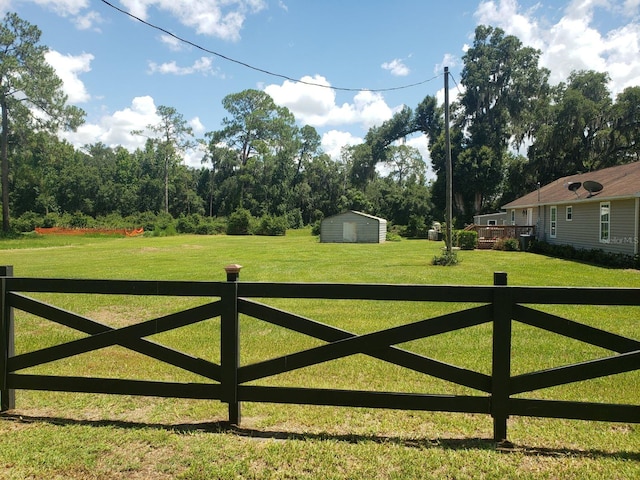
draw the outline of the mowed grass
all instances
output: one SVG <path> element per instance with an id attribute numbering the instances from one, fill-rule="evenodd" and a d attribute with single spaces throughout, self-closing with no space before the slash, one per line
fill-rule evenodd
<path id="1" fill-rule="evenodd" d="M 178 478 L 193 479 L 242 478 L 640 478 L 640 425 L 513 417 L 509 421 L 509 438 L 515 446 L 506 453 L 492 442 L 492 418 L 481 415 L 243 403 L 241 427 L 226 427 L 227 409 L 221 402 L 104 395 L 17 391 L 16 409 L 0 417 L 0 478 Z M 13 265 L 15 276 L 165 280 L 225 280 L 224 265 L 242 264 L 241 281 L 491 285 L 494 271 L 507 271 L 510 285 L 640 287 L 640 271 L 613 270 L 526 253 L 487 251 L 459 252 L 462 262 L 456 267 L 436 267 L 429 264 L 443 243 L 407 240 L 376 245 L 321 244 L 306 231 L 294 231 L 283 237 L 184 236 L 157 238 L 36 237 L 0 242 L 0 265 Z M 449 394 L 482 394 L 359 355 L 257 381 L 261 384 Z M 356 333 L 370 332 L 469 307 L 460 304 L 264 299 L 265 303 Z M 38 298 L 117 328 L 205 302 L 197 298 L 33 294 Z M 40 373 L 185 381 L 203 380 L 116 346 L 24 371 Z M 514 374 L 609 356 L 608 352 L 515 323 L 512 368 Z M 491 327 L 486 325 L 405 344 L 403 348 L 484 373 L 491 372 Z M 241 363 L 246 364 L 322 344 L 317 340 L 293 333 L 258 320 L 241 317 Z M 638 372 L 535 392 L 529 397 L 640 404 L 640 376 Z M 543 310 L 640 340 L 640 307 L 545 306 Z M 220 355 L 218 320 L 212 320 L 149 338 L 217 363 Z M 84 335 L 16 311 L 16 351 L 24 352 L 78 338 Z"/>

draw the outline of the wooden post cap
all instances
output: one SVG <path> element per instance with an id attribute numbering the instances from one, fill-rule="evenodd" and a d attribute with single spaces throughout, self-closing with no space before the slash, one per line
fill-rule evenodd
<path id="1" fill-rule="evenodd" d="M 232 264 L 225 266 L 224 269 L 227 274 L 238 274 L 242 268 L 242 265 L 236 264 Z"/>

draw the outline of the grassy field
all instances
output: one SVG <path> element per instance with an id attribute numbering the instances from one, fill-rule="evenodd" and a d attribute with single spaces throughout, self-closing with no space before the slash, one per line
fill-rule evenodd
<path id="1" fill-rule="evenodd" d="M 208 401 L 17 391 L 16 409 L 0 417 L 0 479 L 71 478 L 86 479 L 353 478 L 636 478 L 640 477 L 640 425 L 512 417 L 509 422 L 509 438 L 515 445 L 506 452 L 492 442 L 492 420 L 489 416 L 366 409 L 254 404 L 243 404 L 241 427 L 226 426 L 226 404 Z M 306 231 L 295 231 L 284 237 L 183 236 L 159 238 L 36 237 L 0 241 L 0 265 L 13 265 L 15 276 L 174 280 L 225 280 L 224 265 L 242 264 L 241 281 L 452 284 L 491 285 L 494 271 L 507 271 L 510 285 L 640 287 L 640 271 L 608 269 L 520 252 L 460 251 L 461 264 L 452 268 L 429 265 L 442 243 L 406 240 L 378 245 L 321 244 Z M 473 395 L 477 392 L 399 369 L 361 355 L 277 376 L 267 384 Z M 469 305 L 394 303 L 392 315 L 384 302 L 264 300 L 272 305 L 361 334 L 463 308 Z M 32 295 L 115 327 L 127 325 L 203 302 L 197 299 L 78 295 Z M 195 381 L 200 380 L 116 346 L 39 367 L 28 372 Z M 514 326 L 512 372 L 518 373 L 601 357 L 609 353 L 518 324 Z M 403 345 L 407 349 L 474 370 L 490 372 L 491 328 L 481 326 Z M 241 318 L 241 362 L 245 364 L 320 344 L 316 341 L 249 318 Z M 640 374 L 635 373 L 539 391 L 536 397 L 638 404 L 640 400 Z M 555 306 L 544 310 L 640 340 L 639 308 Z M 218 324 L 213 320 L 150 338 L 197 356 L 219 361 Z M 16 311 L 16 351 L 23 352 L 77 338 L 80 334 Z"/>

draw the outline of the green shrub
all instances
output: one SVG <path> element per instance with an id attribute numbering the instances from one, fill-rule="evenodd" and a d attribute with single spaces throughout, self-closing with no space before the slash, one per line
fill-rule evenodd
<path id="1" fill-rule="evenodd" d="M 176 227 L 175 221 L 171 215 L 167 213 L 161 213 L 156 216 L 155 223 L 152 229 L 149 230 L 145 227 L 145 234 L 154 236 L 158 237 L 169 236 L 173 236 L 178 234 Z"/>
<path id="2" fill-rule="evenodd" d="M 69 228 L 92 228 L 95 224 L 95 220 L 91 217 L 87 215 L 80 212 L 75 212 L 71 217 L 69 223 Z"/>
<path id="3" fill-rule="evenodd" d="M 402 238 L 399 234 L 392 230 L 393 231 L 387 231 L 386 236 L 386 241 L 397 242 L 402 240 Z"/>
<path id="4" fill-rule="evenodd" d="M 286 216 L 287 228 L 294 229 L 299 229 L 304 227 L 304 223 L 301 210 L 297 208 L 287 212 Z"/>
<path id="5" fill-rule="evenodd" d="M 40 227 L 44 223 L 44 219 L 38 214 L 34 212 L 29 211 L 24 213 L 17 218 L 12 218 L 10 222 L 11 229 L 17 232 L 32 232 L 36 227 Z"/>
<path id="6" fill-rule="evenodd" d="M 96 226 L 101 228 L 110 229 L 132 228 L 136 225 L 131 225 L 126 222 L 118 212 L 114 212 L 104 216 L 100 216 L 96 218 Z"/>
<path id="7" fill-rule="evenodd" d="M 456 243 L 452 244 L 459 247 L 464 250 L 472 250 L 476 248 L 478 244 L 478 234 L 476 231 L 466 230 L 457 230 L 455 238 L 456 238 Z"/>
<path id="8" fill-rule="evenodd" d="M 311 230 L 311 234 L 315 236 L 319 236 L 321 233 L 321 220 L 316 220 L 313 224 Z"/>
<path id="9" fill-rule="evenodd" d="M 432 261 L 432 265 L 441 266 L 452 266 L 457 265 L 460 261 L 456 251 L 449 252 L 445 250 L 442 255 L 434 257 Z"/>
<path id="10" fill-rule="evenodd" d="M 408 223 L 404 232 L 406 237 L 419 238 L 428 238 L 428 228 L 424 218 L 420 216 L 416 215 L 410 215 Z"/>
<path id="11" fill-rule="evenodd" d="M 552 244 L 542 241 L 533 241 L 530 246 L 529 252 L 541 254 L 564 259 L 575 260 L 602 266 L 614 268 L 632 268 L 636 269 L 640 268 L 640 257 L 637 255 L 630 255 L 606 252 L 601 249 L 578 249 L 570 245 L 560 245 Z"/>
<path id="12" fill-rule="evenodd" d="M 152 232 L 155 228 L 157 217 L 155 213 L 150 211 L 146 211 L 131 216 L 126 218 L 126 221 L 129 222 L 138 228 L 143 228 L 147 232 Z"/>
<path id="13" fill-rule="evenodd" d="M 195 233 L 199 235 L 216 235 L 225 233 L 227 228 L 226 220 L 223 218 L 205 218 L 196 228 Z"/>
<path id="14" fill-rule="evenodd" d="M 257 235 L 272 236 L 282 236 L 286 234 L 287 226 L 288 225 L 286 217 L 275 217 L 268 215 L 266 215 L 261 218 L 259 223 L 254 233 Z"/>
<path id="15" fill-rule="evenodd" d="M 251 227 L 254 219 L 249 210 L 242 208 L 237 208 L 228 218 L 226 233 L 229 235 L 246 235 L 251 234 Z"/>
<path id="16" fill-rule="evenodd" d="M 51 228 L 57 226 L 60 219 L 60 216 L 56 213 L 49 213 L 43 218 L 43 222 L 42 227 L 47 228 Z"/>
<path id="17" fill-rule="evenodd" d="M 519 243 L 517 239 L 513 238 L 502 238 L 497 240 L 496 240 L 493 246 L 493 250 L 510 251 L 519 251 Z"/>
<path id="18" fill-rule="evenodd" d="M 177 232 L 189 234 L 196 233 L 198 226 L 200 225 L 201 219 L 200 215 L 196 214 L 192 214 L 187 216 L 181 215 L 176 221 L 176 228 Z"/>

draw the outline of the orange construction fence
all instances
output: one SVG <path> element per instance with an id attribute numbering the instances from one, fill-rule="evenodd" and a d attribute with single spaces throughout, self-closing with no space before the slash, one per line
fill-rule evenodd
<path id="1" fill-rule="evenodd" d="M 115 229 L 93 228 L 74 228 L 56 227 L 46 228 L 36 227 L 35 229 L 36 233 L 44 235 L 78 235 L 95 234 L 116 235 L 120 235 L 130 237 L 138 236 L 144 234 L 144 228 L 132 229 Z"/>

